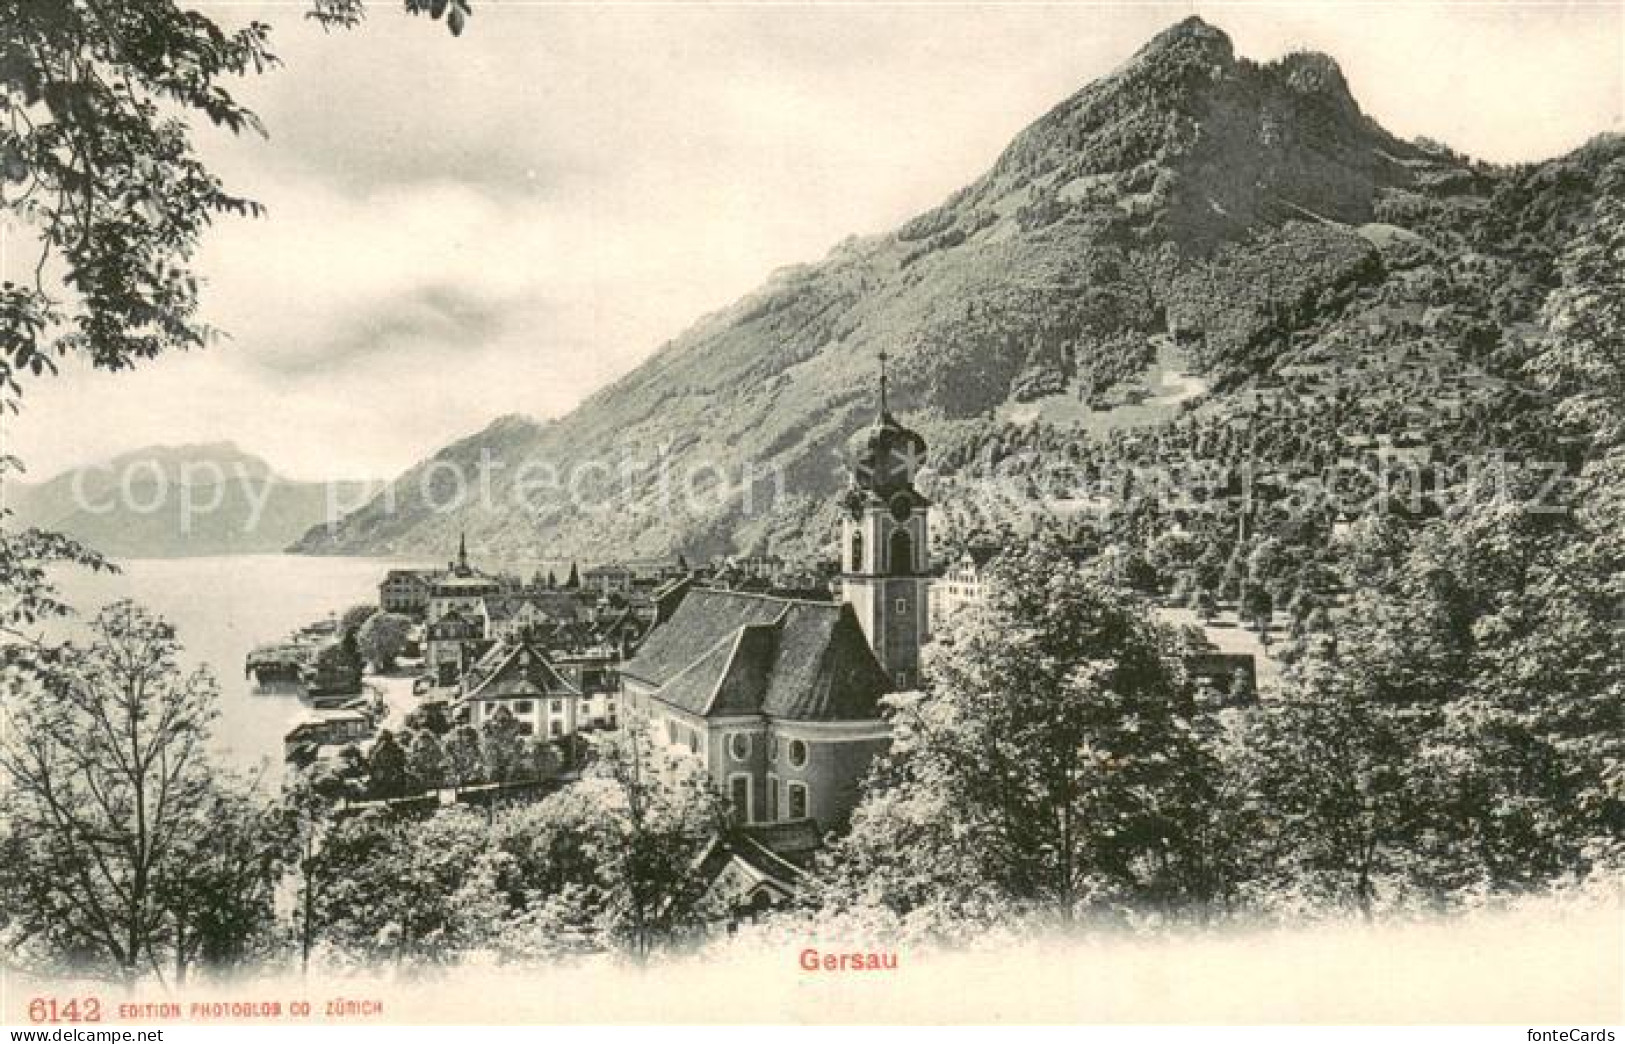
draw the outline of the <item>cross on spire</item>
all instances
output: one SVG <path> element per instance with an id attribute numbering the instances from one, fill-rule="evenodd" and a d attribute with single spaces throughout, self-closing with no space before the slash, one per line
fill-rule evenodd
<path id="1" fill-rule="evenodd" d="M 886 366 L 888 355 L 883 347 L 878 351 L 879 371 L 879 398 L 880 412 L 882 416 L 887 415 L 888 411 L 887 393 L 888 381 Z"/>

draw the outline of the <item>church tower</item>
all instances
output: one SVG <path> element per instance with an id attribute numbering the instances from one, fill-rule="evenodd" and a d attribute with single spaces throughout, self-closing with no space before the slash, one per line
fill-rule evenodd
<path id="1" fill-rule="evenodd" d="M 913 485 L 927 446 L 919 434 L 903 426 L 890 414 L 887 399 L 886 355 L 880 354 L 879 415 L 858 453 L 850 486 L 842 498 L 841 583 L 843 600 L 851 605 L 874 651 L 899 691 L 919 686 L 921 647 L 928 638 L 928 593 L 931 580 L 928 522 L 930 504 Z"/>

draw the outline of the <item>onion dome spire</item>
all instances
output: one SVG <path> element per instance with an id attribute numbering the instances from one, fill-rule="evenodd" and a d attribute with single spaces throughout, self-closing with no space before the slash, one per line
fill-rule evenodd
<path id="1" fill-rule="evenodd" d="M 904 490 L 912 490 L 914 477 L 923 463 L 926 452 L 926 443 L 922 436 L 897 421 L 889 411 L 889 378 L 886 370 L 887 352 L 879 351 L 878 415 L 857 456 L 853 483 L 857 488 L 885 495 Z"/>

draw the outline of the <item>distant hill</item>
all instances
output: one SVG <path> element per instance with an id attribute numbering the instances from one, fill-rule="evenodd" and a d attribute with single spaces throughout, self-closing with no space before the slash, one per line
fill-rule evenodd
<path id="1" fill-rule="evenodd" d="M 782 270 L 740 303 L 704 318 L 625 377 L 553 423 L 506 416 L 401 475 L 385 497 L 300 539 L 293 549 L 310 553 L 437 553 L 461 531 L 484 553 L 602 558 L 773 548 L 783 553 L 818 552 L 832 536 L 844 445 L 873 418 L 877 352 L 891 353 L 892 405 L 931 440 L 946 533 L 997 523 L 997 511 L 968 512 L 980 453 L 1022 443 L 1057 449 L 1119 432 L 1256 410 L 1295 369 L 1356 392 L 1398 352 L 1415 352 L 1428 379 L 1393 391 L 1405 407 L 1371 413 L 1402 427 L 1433 411 L 1444 387 L 1472 420 L 1475 393 L 1495 391 L 1489 373 L 1513 374 L 1538 326 L 1539 305 L 1554 284 L 1552 253 L 1564 230 L 1584 224 L 1603 183 L 1618 185 L 1619 141 L 1607 140 L 1546 165 L 1489 167 L 1433 143 L 1400 141 L 1364 115 L 1331 57 L 1301 52 L 1264 65 L 1236 57 L 1225 33 L 1193 17 L 1161 33 L 1117 71 L 1074 94 L 1020 134 L 985 176 L 889 234 L 846 240 L 821 262 Z M 442 512 L 451 463 L 468 470 L 484 455 L 499 462 L 488 496 Z M 690 504 L 670 494 L 692 478 L 717 495 Z M 525 462 L 542 463 L 556 488 L 520 477 Z M 707 486 L 720 471 L 732 488 Z"/>
<path id="2" fill-rule="evenodd" d="M 277 552 L 328 516 L 329 483 L 292 481 L 275 475 L 264 461 L 227 442 L 173 447 L 153 446 L 123 454 L 111 460 L 68 471 L 37 484 L 5 480 L 4 504 L 14 515 L 11 525 L 39 527 L 65 533 L 114 558 L 153 558 Z M 330 486 L 336 504 L 357 504 L 382 483 L 342 482 Z"/>

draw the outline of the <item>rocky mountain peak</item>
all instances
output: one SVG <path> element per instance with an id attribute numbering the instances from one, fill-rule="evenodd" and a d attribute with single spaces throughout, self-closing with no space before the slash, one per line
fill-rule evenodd
<path id="1" fill-rule="evenodd" d="M 1372 323 L 1362 316 L 1337 327 L 1332 313 L 1361 294 L 1412 294 L 1408 272 L 1391 276 L 1371 236 L 1391 242 L 1390 226 L 1414 230 L 1413 239 L 1476 222 L 1494 187 L 1446 150 L 1426 150 L 1397 140 L 1361 111 L 1334 60 L 1308 51 L 1261 63 L 1237 55 L 1224 31 L 1189 17 L 1158 34 L 1116 70 L 1070 95 L 1020 133 L 986 175 L 891 232 L 847 242 L 823 262 L 784 270 L 738 304 L 712 314 L 570 414 L 542 426 L 507 417 L 440 453 L 470 459 L 488 447 L 504 459 L 543 458 L 565 470 L 582 461 L 655 456 L 672 469 L 718 465 L 730 476 L 776 468 L 789 495 L 768 512 L 733 503 L 671 511 L 648 481 L 630 481 L 592 509 L 561 500 L 489 517 L 442 517 L 412 499 L 422 476 L 416 469 L 397 482 L 397 511 L 372 504 L 301 547 L 321 551 L 427 550 L 461 527 L 517 552 L 545 547 L 590 556 L 659 555 L 678 547 L 700 555 L 758 545 L 810 547 L 826 535 L 850 442 L 873 416 L 873 359 L 881 348 L 892 354 L 892 407 L 928 439 L 945 474 L 969 433 L 1021 417 L 1103 428 L 1151 372 L 1188 364 L 1223 395 L 1294 349 L 1313 321 L 1362 339 Z"/>
<path id="2" fill-rule="evenodd" d="M 1235 59 L 1233 45 L 1226 33 L 1197 16 L 1191 16 L 1160 32 L 1144 45 L 1130 61 L 1129 67 L 1151 64 L 1190 63 L 1204 62 L 1224 66 L 1232 64 Z"/>

